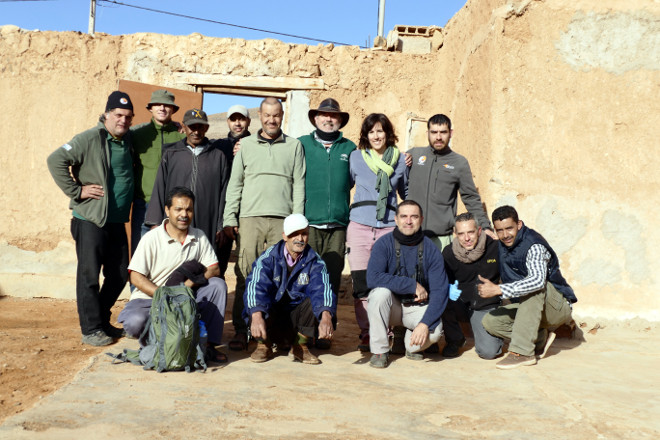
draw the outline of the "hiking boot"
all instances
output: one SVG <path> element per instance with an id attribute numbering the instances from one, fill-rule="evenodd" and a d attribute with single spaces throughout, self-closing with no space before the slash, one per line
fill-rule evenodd
<path id="1" fill-rule="evenodd" d="M 393 337 L 392 346 L 390 350 L 390 354 L 401 355 L 406 353 L 404 338 L 406 330 L 406 327 L 396 326 L 393 330 Z"/>
<path id="2" fill-rule="evenodd" d="M 387 367 L 389 362 L 388 355 L 387 353 L 383 353 L 381 354 L 373 354 L 370 360 L 369 364 L 371 367 L 378 368 L 385 368 Z"/>
<path id="3" fill-rule="evenodd" d="M 446 345 L 442 351 L 442 356 L 445 358 L 457 358 L 460 354 L 460 350 L 466 343 L 466 339 L 462 338 L 461 340 L 457 341 L 448 341 Z"/>
<path id="4" fill-rule="evenodd" d="M 540 341 L 537 345 L 535 351 L 535 355 L 540 359 L 544 358 L 556 337 L 556 332 L 549 332 L 545 341 Z"/>
<path id="5" fill-rule="evenodd" d="M 498 362 L 497 361 L 496 367 L 499 369 L 513 369 L 522 366 L 527 366 L 536 365 L 537 361 L 535 356 L 526 356 L 518 354 L 519 353 L 510 352 L 507 356 Z"/>
<path id="6" fill-rule="evenodd" d="M 114 342 L 112 338 L 106 334 L 103 330 L 98 330 L 90 334 L 82 336 L 82 343 L 85 344 L 95 346 L 104 346 L 112 344 Z"/>
<path id="7" fill-rule="evenodd" d="M 305 364 L 309 364 L 314 365 L 322 363 L 315 355 L 311 353 L 306 345 L 302 344 L 292 344 L 290 352 L 293 356 L 295 360 L 299 361 Z"/>
<path id="8" fill-rule="evenodd" d="M 256 348 L 253 352 L 250 357 L 253 362 L 257 363 L 261 363 L 273 358 L 273 352 L 271 346 L 262 341 L 259 341 Z"/>
<path id="9" fill-rule="evenodd" d="M 126 333 L 124 329 L 115 327 L 110 324 L 107 324 L 103 326 L 103 330 L 107 336 L 111 337 L 112 338 L 118 339 L 122 338 L 126 336 Z"/>
<path id="10" fill-rule="evenodd" d="M 424 357 L 423 353 L 419 352 L 411 352 L 407 350 L 405 350 L 405 357 L 408 359 L 416 361 L 420 361 L 424 359 Z"/>

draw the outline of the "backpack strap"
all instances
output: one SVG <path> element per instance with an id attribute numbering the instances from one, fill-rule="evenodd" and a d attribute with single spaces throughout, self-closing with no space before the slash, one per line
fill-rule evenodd
<path id="1" fill-rule="evenodd" d="M 143 365 L 140 359 L 139 354 L 139 350 L 124 349 L 122 353 L 117 354 L 113 354 L 109 352 L 105 353 L 113 359 L 112 364 L 130 362 L 136 365 Z"/>
<path id="2" fill-rule="evenodd" d="M 396 264 L 394 272 L 395 275 L 399 275 L 400 267 L 401 246 L 398 240 L 394 239 L 395 246 L 395 250 Z"/>

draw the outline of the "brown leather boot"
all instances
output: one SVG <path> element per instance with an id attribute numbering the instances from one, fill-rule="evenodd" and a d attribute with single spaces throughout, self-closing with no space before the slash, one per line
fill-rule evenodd
<path id="1" fill-rule="evenodd" d="M 250 357 L 253 362 L 257 363 L 261 363 L 273 358 L 273 352 L 270 344 L 268 344 L 262 341 L 259 341 L 256 348 Z"/>
<path id="2" fill-rule="evenodd" d="M 315 355 L 311 353 L 306 345 L 302 344 L 293 344 L 290 352 L 297 361 L 300 361 L 305 364 L 320 364 L 321 362 Z"/>

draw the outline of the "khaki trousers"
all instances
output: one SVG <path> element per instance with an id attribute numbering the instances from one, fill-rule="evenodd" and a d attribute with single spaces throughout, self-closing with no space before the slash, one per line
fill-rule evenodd
<path id="1" fill-rule="evenodd" d="M 552 284 L 548 282 L 545 289 L 532 293 L 520 298 L 520 302 L 498 307 L 483 317 L 482 323 L 486 331 L 496 337 L 510 340 L 509 351 L 528 356 L 534 355 L 536 343 L 544 343 L 546 329 L 556 328 L 570 320 L 572 309 L 568 302 L 563 296 Z"/>
<path id="2" fill-rule="evenodd" d="M 277 243 L 282 239 L 283 226 L 283 218 L 273 217 L 247 217 L 239 219 L 239 235 L 237 239 L 238 259 L 235 266 L 236 282 L 236 286 L 234 302 L 232 310 L 232 320 L 236 333 L 247 333 L 247 325 L 243 318 L 242 314 L 244 306 L 244 296 L 246 278 L 252 270 L 252 266 L 255 260 L 269 247 Z"/>

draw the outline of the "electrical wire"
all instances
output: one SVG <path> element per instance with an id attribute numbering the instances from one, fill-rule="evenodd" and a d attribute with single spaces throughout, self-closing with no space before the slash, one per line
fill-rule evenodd
<path id="1" fill-rule="evenodd" d="M 158 13 L 184 18 L 201 21 L 249 30 L 271 34 L 301 39 L 306 40 L 345 46 L 350 46 L 351 44 L 332 41 L 296 35 L 261 29 L 245 26 L 222 22 L 198 17 L 191 16 L 183 14 L 149 8 L 141 6 L 127 4 L 113 0 L 96 0 L 100 3 L 108 3 Z M 361 48 L 367 48 L 363 46 L 358 46 Z"/>

